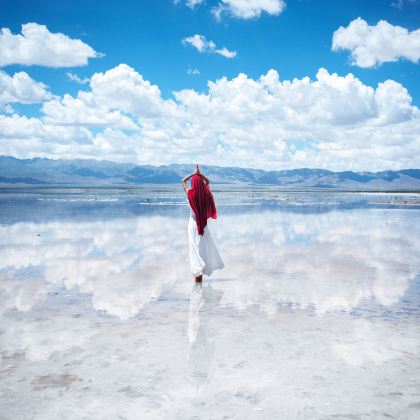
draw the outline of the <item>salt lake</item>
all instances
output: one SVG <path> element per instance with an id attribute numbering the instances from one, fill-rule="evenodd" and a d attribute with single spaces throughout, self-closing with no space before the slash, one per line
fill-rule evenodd
<path id="1" fill-rule="evenodd" d="M 219 218 L 208 223 L 226 267 L 203 280 L 203 286 L 195 285 L 189 269 L 187 224 L 189 209 L 180 186 L 147 186 L 135 189 L 32 189 L 0 192 L 0 419 L 373 419 L 420 419 L 420 194 L 408 193 L 369 193 L 318 191 L 284 191 L 268 188 L 213 187 Z"/>

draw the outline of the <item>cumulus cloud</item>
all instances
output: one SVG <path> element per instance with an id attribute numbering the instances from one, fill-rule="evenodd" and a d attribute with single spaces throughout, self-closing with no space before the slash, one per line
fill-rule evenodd
<path id="1" fill-rule="evenodd" d="M 0 136 L 7 132 L 7 142 L 0 142 L 0 153 L 23 157 L 40 155 L 48 157 L 69 157 L 94 158 L 150 164 L 199 161 L 208 164 L 272 169 L 306 167 L 317 167 L 338 170 L 377 170 L 419 167 L 418 152 L 420 145 L 420 110 L 414 105 L 406 88 L 394 80 L 386 80 L 375 87 L 365 84 L 351 73 L 342 76 L 322 68 L 317 73 L 315 79 L 304 77 L 300 79 L 280 80 L 279 74 L 273 69 L 255 80 L 242 73 L 231 79 L 225 77 L 209 82 L 207 91 L 201 92 L 189 89 L 174 92 L 174 99 L 163 98 L 159 88 L 143 78 L 137 71 L 126 65 L 120 65 L 103 73 L 96 73 L 91 78 L 88 91 L 80 91 L 74 96 L 66 94 L 43 103 L 41 117 L 22 121 L 18 115 L 3 116 L 0 125 Z M 33 129 L 25 136 L 22 125 Z M 95 135 L 88 129 L 96 126 Z M 80 134 L 84 140 L 72 138 Z M 59 129 L 62 137 L 57 140 Z M 76 129 L 87 131 L 76 133 Z"/>
<path id="2" fill-rule="evenodd" d="M 53 96 L 48 92 L 46 87 L 43 83 L 34 81 L 26 72 L 18 72 L 11 76 L 0 70 L 0 109 L 8 104 L 15 103 L 31 104 L 41 102 L 49 99 Z"/>
<path id="3" fill-rule="evenodd" d="M 181 40 L 183 44 L 188 44 L 192 46 L 202 53 L 204 52 L 218 54 L 223 56 L 227 58 L 233 58 L 237 55 L 237 51 L 230 51 L 225 47 L 218 49 L 213 41 L 209 41 L 202 35 L 197 34 L 185 38 Z"/>
<path id="4" fill-rule="evenodd" d="M 87 64 L 89 58 L 94 58 L 101 57 L 103 54 L 97 52 L 90 46 L 78 39 L 73 39 L 61 33 L 51 33 L 46 26 L 35 23 L 22 24 L 21 34 L 13 35 L 9 28 L 2 28 L 0 35 L 0 66 L 5 66 L 13 64 L 30 65 L 38 65 L 50 67 L 64 67 L 83 66 Z"/>
<path id="5" fill-rule="evenodd" d="M 386 62 L 395 62 L 402 58 L 417 64 L 420 58 L 420 29 L 410 32 L 403 27 L 391 25 L 387 21 L 381 20 L 375 26 L 371 26 L 365 21 L 359 17 L 351 22 L 347 27 L 341 27 L 333 33 L 332 51 L 349 50 L 351 53 L 351 63 L 360 67 L 367 68 L 376 66 Z"/>
<path id="6" fill-rule="evenodd" d="M 142 116 L 149 117 L 160 115 L 164 106 L 171 107 L 171 101 L 163 101 L 159 88 L 144 80 L 142 76 L 127 65 L 122 64 L 104 73 L 95 73 L 90 80 L 90 92 L 80 91 L 76 97 L 67 94 L 62 97 L 44 103 L 42 109 L 45 115 L 44 119 L 47 123 L 61 125 L 91 125 L 130 130 L 137 128 L 136 124 L 129 115 L 137 117 Z"/>
<path id="7" fill-rule="evenodd" d="M 52 144 L 68 144 L 72 146 L 77 143 L 87 143 L 92 142 L 93 136 L 89 130 L 84 127 L 72 127 L 58 126 L 46 124 L 38 118 L 33 117 L 31 118 L 15 114 L 11 116 L 0 115 L 0 137 L 4 140 L 16 140 L 21 141 L 22 145 L 27 141 L 25 149 L 28 150 L 31 145 L 36 146 L 39 141 Z M 31 152 L 36 152 L 31 150 Z"/>
<path id="8" fill-rule="evenodd" d="M 88 156 L 94 146 L 94 135 L 85 127 L 64 126 L 50 125 L 35 117 L 30 118 L 16 114 L 9 116 L 0 114 L 0 149 L 2 154 L 6 155 L 31 158 L 41 156 L 74 158 L 78 156 Z"/>
<path id="9" fill-rule="evenodd" d="M 251 19 L 260 17 L 262 13 L 266 13 L 270 15 L 279 15 L 286 7 L 286 3 L 282 0 L 221 0 L 217 6 L 211 10 L 216 19 L 221 19 L 222 14 L 227 14 L 236 18 L 243 19 Z"/>
<path id="10" fill-rule="evenodd" d="M 67 94 L 60 99 L 54 99 L 48 102 L 44 103 L 42 109 L 45 115 L 44 121 L 56 125 L 80 125 L 118 128 L 124 130 L 131 130 L 137 128 L 136 124 L 119 110 L 110 110 L 106 105 L 100 104 L 93 107 L 86 103 L 83 99 L 75 98 Z"/>

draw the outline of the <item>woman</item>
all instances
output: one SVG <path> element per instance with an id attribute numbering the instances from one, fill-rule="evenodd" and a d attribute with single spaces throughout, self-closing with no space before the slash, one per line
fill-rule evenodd
<path id="1" fill-rule="evenodd" d="M 189 243 L 189 249 L 191 270 L 196 282 L 202 282 L 202 278 L 203 274 L 210 276 L 213 271 L 224 267 L 224 263 L 220 257 L 207 225 L 207 218 L 217 219 L 217 214 L 214 199 L 209 187 L 209 182 L 208 178 L 201 174 L 197 164 L 195 172 L 185 177 L 182 181 L 183 188 L 188 197 L 190 208 L 190 215 L 188 227 Z M 191 178 L 191 189 L 188 189 L 186 183 Z"/>

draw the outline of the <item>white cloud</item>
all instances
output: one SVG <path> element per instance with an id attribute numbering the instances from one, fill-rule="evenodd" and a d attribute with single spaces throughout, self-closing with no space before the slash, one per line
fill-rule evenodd
<path id="1" fill-rule="evenodd" d="M 371 26 L 365 21 L 359 17 L 351 22 L 347 27 L 341 27 L 333 33 L 332 51 L 347 50 L 351 51 L 351 63 L 360 67 L 368 68 L 376 66 L 386 62 L 395 62 L 402 58 L 417 63 L 420 58 L 420 29 L 410 32 L 405 28 L 398 26 L 394 26 L 383 20 L 379 21 L 375 26 Z"/>
<path id="2" fill-rule="evenodd" d="M 46 124 L 39 119 L 34 117 L 30 118 L 18 115 L 6 116 L 0 114 L 0 137 L 4 140 L 13 140 L 13 139 L 33 141 L 35 142 L 39 140 L 53 144 L 58 143 L 68 144 L 69 143 L 87 143 L 93 141 L 93 136 L 89 130 L 84 127 L 70 127 L 50 125 Z"/>
<path id="3" fill-rule="evenodd" d="M 240 19 L 247 19 L 258 18 L 264 13 L 271 15 L 278 15 L 286 9 L 286 4 L 284 0 L 221 0 L 210 10 L 217 20 L 220 20 L 223 14 Z M 198 5 L 205 3 L 207 0 L 185 0 L 185 5 L 192 9 L 193 9 Z M 180 3 L 181 0 L 175 0 L 175 3 Z"/>
<path id="4" fill-rule="evenodd" d="M 417 0 L 395 0 L 391 1 L 391 6 L 396 8 L 402 10 L 404 6 L 404 4 L 409 3 L 413 5 L 415 5 L 417 2 Z"/>
<path id="5" fill-rule="evenodd" d="M 197 68 L 190 68 L 187 70 L 187 74 L 192 75 L 198 75 L 200 74 L 200 70 Z"/>
<path id="6" fill-rule="evenodd" d="M 91 88 L 91 93 L 84 96 L 85 100 L 97 99 L 111 108 L 116 108 L 135 115 L 148 116 L 160 115 L 162 108 L 166 105 L 170 106 L 171 101 L 163 101 L 159 87 L 144 79 L 141 75 L 128 65 L 122 64 L 103 73 L 95 73 L 91 78 L 90 86 Z"/>
<path id="7" fill-rule="evenodd" d="M 93 106 L 82 99 L 78 98 L 74 98 L 70 95 L 66 94 L 60 99 L 54 99 L 43 104 L 42 109 L 45 115 L 44 122 L 55 125 L 81 125 L 90 126 L 111 127 L 126 130 L 132 130 L 138 127 L 130 118 L 126 116 L 119 110 L 112 110 L 104 104 L 97 103 Z"/>
<path id="8" fill-rule="evenodd" d="M 58 157 L 58 156 L 70 158 L 78 156 L 86 156 L 92 151 L 94 135 L 85 127 L 71 127 L 51 125 L 45 123 L 37 118 L 30 118 L 18 115 L 6 116 L 0 114 L 0 149 L 2 154 L 21 157 L 25 156 L 29 158 L 41 156 Z"/>
<path id="9" fill-rule="evenodd" d="M 398 169 L 419 166 L 420 132 L 420 110 L 412 105 L 409 93 L 402 85 L 392 80 L 386 80 L 375 87 L 364 84 L 351 73 L 341 76 L 321 68 L 313 81 L 308 77 L 282 81 L 274 69 L 255 80 L 242 73 L 232 79 L 223 78 L 208 82 L 208 91 L 200 92 L 190 89 L 174 92 L 174 99 L 163 99 L 159 87 L 152 84 L 128 65 L 120 65 L 103 73 L 93 74 L 88 91 L 79 91 L 76 96 L 67 94 L 44 103 L 41 118 L 26 119 L 15 115 L 9 116 L 3 115 L 0 121 L 0 137 L 8 141 L 0 141 L 0 153 L 21 157 L 31 156 L 97 158 L 146 164 L 161 164 L 198 161 L 207 164 L 275 169 L 306 167 L 317 167 L 338 170 L 369 170 Z M 93 125 L 104 129 L 94 134 L 87 129 Z"/>
<path id="10" fill-rule="evenodd" d="M 89 83 L 90 79 L 86 77 L 82 79 L 76 74 L 69 72 L 67 72 L 66 75 L 69 79 L 70 80 L 75 82 L 79 84 L 85 84 Z"/>
<path id="11" fill-rule="evenodd" d="M 207 41 L 207 39 L 202 35 L 195 34 L 195 35 L 182 39 L 182 43 L 187 44 L 189 44 L 196 48 L 199 52 L 203 52 L 214 49 L 215 45 L 213 41 Z"/>
<path id="12" fill-rule="evenodd" d="M 158 87 L 143 79 L 141 75 L 129 66 L 122 64 L 106 72 L 94 74 L 90 80 L 90 92 L 80 91 L 76 98 L 65 94 L 61 99 L 57 99 L 44 103 L 42 109 L 45 115 L 44 119 L 48 124 L 83 125 L 90 125 L 130 130 L 138 128 L 132 117 L 153 117 L 161 114 L 163 108 L 171 106 L 171 101 L 164 102 Z"/>
<path id="13" fill-rule="evenodd" d="M 215 52 L 227 58 L 233 58 L 237 55 L 236 51 L 230 51 L 225 47 L 220 48 L 222 49 L 217 49 Z"/>
<path id="14" fill-rule="evenodd" d="M 73 39 L 61 33 L 53 33 L 48 30 L 46 26 L 35 23 L 22 24 L 21 34 L 13 35 L 9 28 L 2 28 L 0 35 L 0 66 L 5 66 L 13 64 L 30 65 L 38 65 L 50 67 L 65 67 L 82 66 L 87 64 L 89 58 L 95 58 L 103 56 L 91 47 L 78 39 Z"/>
<path id="15" fill-rule="evenodd" d="M 8 104 L 15 103 L 31 104 L 41 102 L 51 98 L 52 96 L 47 90 L 46 86 L 42 83 L 34 81 L 26 72 L 18 72 L 11 76 L 0 70 L 0 109 Z"/>
<path id="16" fill-rule="evenodd" d="M 193 9 L 196 6 L 205 2 L 205 0 L 186 0 L 186 5 L 191 8 Z"/>
<path id="17" fill-rule="evenodd" d="M 225 13 L 240 19 L 251 19 L 260 17 L 262 13 L 266 13 L 270 15 L 279 15 L 286 7 L 286 3 L 282 0 L 221 0 L 219 4 L 212 10 L 213 15 L 218 19 L 220 19 L 222 14 Z"/>
<path id="18" fill-rule="evenodd" d="M 188 44 L 192 46 L 202 53 L 204 52 L 218 54 L 223 56 L 227 58 L 233 58 L 237 55 L 237 51 L 230 51 L 225 47 L 218 49 L 213 41 L 208 41 L 203 35 L 195 34 L 195 35 L 182 39 L 182 44 Z"/>

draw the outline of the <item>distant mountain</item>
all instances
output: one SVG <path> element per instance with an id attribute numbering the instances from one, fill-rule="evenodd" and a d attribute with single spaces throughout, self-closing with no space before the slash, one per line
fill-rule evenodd
<path id="1" fill-rule="evenodd" d="M 179 183 L 181 178 L 193 170 L 194 165 L 175 164 L 160 166 L 141 165 L 104 161 L 79 159 L 65 160 L 53 160 L 44 158 L 18 159 L 8 156 L 0 156 L 0 187 L 34 186 L 135 186 L 141 184 L 162 184 Z M 350 171 L 336 172 L 327 170 L 306 168 L 289 170 L 271 171 L 231 167 L 223 167 L 202 165 L 201 169 L 210 178 L 213 183 L 226 183 L 260 185 L 274 185 L 286 188 L 311 188 L 365 190 L 420 190 L 420 169 L 409 169 L 397 171 L 369 172 L 354 172 Z"/>

